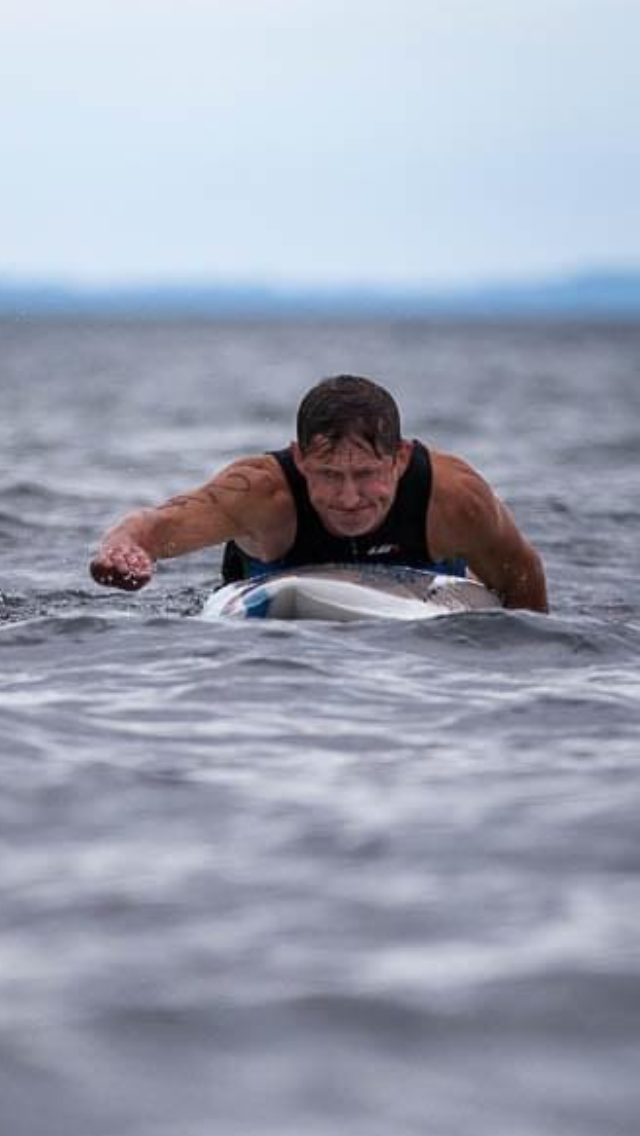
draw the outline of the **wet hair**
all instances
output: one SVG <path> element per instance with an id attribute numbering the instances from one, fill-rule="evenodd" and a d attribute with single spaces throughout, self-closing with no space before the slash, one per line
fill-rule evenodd
<path id="1" fill-rule="evenodd" d="M 378 455 L 395 454 L 401 442 L 400 416 L 396 402 L 386 389 L 369 379 L 352 375 L 338 375 L 324 379 L 308 391 L 301 401 L 297 416 L 297 440 L 302 453 L 308 451 L 314 439 L 319 436 L 327 440 L 328 447 L 333 448 L 345 438 L 356 437 L 367 443 Z"/>

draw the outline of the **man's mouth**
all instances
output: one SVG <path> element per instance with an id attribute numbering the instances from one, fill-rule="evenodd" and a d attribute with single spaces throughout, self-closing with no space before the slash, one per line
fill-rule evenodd
<path id="1" fill-rule="evenodd" d="M 371 511 L 372 506 L 368 505 L 359 508 L 346 510 L 342 509 L 335 509 L 331 511 L 340 518 L 350 520 L 359 518 L 362 515 Z"/>
<path id="2" fill-rule="evenodd" d="M 360 528 L 363 526 L 369 527 L 372 517 L 375 512 L 374 506 L 366 506 L 355 510 L 332 510 L 330 514 L 334 525 L 347 529 Z"/>

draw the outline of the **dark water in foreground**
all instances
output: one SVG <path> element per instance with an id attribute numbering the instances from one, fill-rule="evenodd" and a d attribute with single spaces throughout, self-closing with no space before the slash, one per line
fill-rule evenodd
<path id="1" fill-rule="evenodd" d="M 640 327 L 347 325 L 4 325 L 0 329 L 0 1127 L 1 1136 L 406 1136 L 638 1136 L 640 977 L 640 586 L 636 572 L 640 510 Z M 288 441 L 298 395 L 317 377 L 339 369 L 369 373 L 389 382 L 404 406 L 406 431 L 463 454 L 492 480 L 546 560 L 553 610 L 549 618 L 522 613 L 464 616 L 425 625 L 204 624 L 196 616 L 217 568 L 217 552 L 162 566 L 154 585 L 135 598 L 100 590 L 89 581 L 84 563 L 103 525 L 125 510 L 198 483 L 229 458 Z"/>

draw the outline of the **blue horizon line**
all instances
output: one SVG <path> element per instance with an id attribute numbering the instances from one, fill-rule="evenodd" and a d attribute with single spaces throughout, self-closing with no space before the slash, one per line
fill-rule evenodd
<path id="1" fill-rule="evenodd" d="M 515 274 L 470 274 L 463 280 L 414 279 L 403 281 L 380 278 L 369 282 L 358 278 L 311 281 L 292 277 L 285 279 L 258 273 L 247 276 L 221 275 L 214 273 L 143 273 L 133 276 L 124 274 L 102 279 L 59 271 L 47 272 L 25 272 L 7 267 L 0 269 L 0 288 L 40 288 L 45 287 L 86 292 L 192 289 L 269 291 L 278 293 L 295 291 L 314 292 L 456 293 L 479 289 L 547 287 L 589 281 L 637 281 L 640 277 L 640 262 L 636 265 L 600 264 L 586 261 L 583 265 Z"/>
<path id="2" fill-rule="evenodd" d="M 526 279 L 449 285 L 423 284 L 294 283 L 188 278 L 142 282 L 115 281 L 110 283 L 67 282 L 55 277 L 22 277 L 0 274 L 0 314 L 37 313 L 127 312 L 131 311 L 185 314 L 294 314 L 302 312 L 372 314 L 486 314 L 540 312 L 640 313 L 640 269 L 611 267 L 599 269 L 593 268 Z"/>

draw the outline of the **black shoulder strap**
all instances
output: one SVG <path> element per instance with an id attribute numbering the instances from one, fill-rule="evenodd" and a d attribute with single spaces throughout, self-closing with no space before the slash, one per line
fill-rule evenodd
<path id="1" fill-rule="evenodd" d="M 295 503 L 298 519 L 309 510 L 311 506 L 305 479 L 299 471 L 294 461 L 291 449 L 288 447 L 278 451 L 271 451 L 269 455 L 276 459 L 284 474 Z"/>
<path id="2" fill-rule="evenodd" d="M 432 472 L 429 452 L 423 444 L 414 440 L 409 464 L 398 485 L 395 499 L 389 513 L 378 531 L 369 537 L 376 545 L 387 543 L 400 549 L 399 554 L 406 563 L 419 564 L 430 560 L 426 537 L 427 516 L 432 486 Z"/>
<path id="3" fill-rule="evenodd" d="M 297 521 L 296 528 L 297 533 L 306 533 L 316 516 L 309 498 L 305 479 L 298 471 L 289 447 L 276 451 L 270 451 L 269 456 L 274 457 L 282 470 L 294 500 Z M 228 541 L 224 550 L 221 570 L 224 584 L 248 578 L 252 573 L 252 559 L 233 541 Z M 298 537 L 295 538 L 294 547 L 281 563 L 304 562 L 304 553 L 301 560 L 297 561 L 297 549 Z"/>

